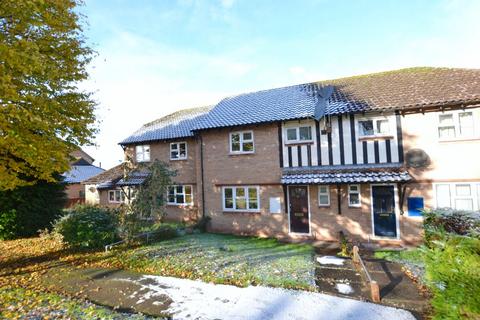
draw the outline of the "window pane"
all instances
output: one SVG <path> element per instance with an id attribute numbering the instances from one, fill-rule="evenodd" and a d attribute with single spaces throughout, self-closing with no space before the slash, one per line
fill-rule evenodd
<path id="1" fill-rule="evenodd" d="M 175 196 L 173 195 L 169 195 L 168 198 L 168 202 L 171 203 L 175 203 Z"/>
<path id="2" fill-rule="evenodd" d="M 460 134 L 464 136 L 473 136 L 474 134 L 473 114 L 470 112 L 459 113 Z"/>
<path id="3" fill-rule="evenodd" d="M 224 197 L 227 198 L 233 198 L 233 192 L 232 188 L 225 188 L 224 191 Z"/>
<path id="4" fill-rule="evenodd" d="M 186 145 L 185 143 L 181 143 L 180 146 L 180 152 L 179 157 L 184 158 L 186 157 Z"/>
<path id="5" fill-rule="evenodd" d="M 453 116 L 453 114 L 446 114 L 442 115 L 439 115 L 439 124 L 442 126 L 450 126 L 454 125 Z"/>
<path id="6" fill-rule="evenodd" d="M 249 204 L 249 209 L 253 210 L 258 209 L 258 202 L 256 201 L 250 201 Z"/>
<path id="7" fill-rule="evenodd" d="M 287 129 L 287 140 L 297 140 L 297 133 L 296 128 L 289 128 L 291 129 Z"/>
<path id="8" fill-rule="evenodd" d="M 233 209 L 233 199 L 229 198 L 225 198 L 225 208 L 232 209 Z"/>
<path id="9" fill-rule="evenodd" d="M 183 186 L 176 186 L 176 193 L 183 193 Z"/>
<path id="10" fill-rule="evenodd" d="M 232 134 L 231 137 L 231 143 L 232 151 L 240 151 L 240 135 L 238 134 Z"/>
<path id="11" fill-rule="evenodd" d="M 382 134 L 387 134 L 390 132 L 389 125 L 389 121 L 387 120 L 377 120 L 377 133 Z"/>
<path id="12" fill-rule="evenodd" d="M 185 188 L 185 194 L 189 194 L 190 195 L 192 194 L 192 190 L 191 186 L 187 186 L 183 187 Z"/>
<path id="13" fill-rule="evenodd" d="M 358 191 L 358 186 L 356 185 L 350 185 L 349 188 L 350 191 L 354 192 Z"/>
<path id="14" fill-rule="evenodd" d="M 178 150 L 178 144 L 174 143 L 176 144 L 171 144 L 171 150 Z"/>
<path id="15" fill-rule="evenodd" d="M 436 191 L 437 207 L 440 208 L 451 207 L 450 196 L 450 186 L 447 184 L 440 184 L 436 186 Z"/>
<path id="16" fill-rule="evenodd" d="M 185 195 L 185 203 L 192 203 L 192 196 L 190 195 Z"/>
<path id="17" fill-rule="evenodd" d="M 311 127 L 300 127 L 299 130 L 300 140 L 311 140 Z"/>
<path id="18" fill-rule="evenodd" d="M 247 143 L 243 143 L 243 151 L 245 152 L 249 152 L 253 151 L 253 142 L 245 142 Z"/>
<path id="19" fill-rule="evenodd" d="M 447 127 L 441 127 L 437 130 L 439 130 L 439 137 L 442 138 L 454 138 L 455 136 L 455 127 L 451 126 Z"/>
<path id="20" fill-rule="evenodd" d="M 373 122 L 372 120 L 368 120 L 366 121 L 359 121 L 360 130 L 360 134 L 364 136 L 373 135 L 374 135 Z"/>
<path id="21" fill-rule="evenodd" d="M 243 188 L 237 188 L 236 191 L 236 196 L 239 197 L 245 197 L 245 189 Z"/>
<path id="22" fill-rule="evenodd" d="M 252 133 L 250 132 L 247 132 L 243 133 L 243 138 L 244 142 L 246 140 L 252 140 Z"/>
<path id="23" fill-rule="evenodd" d="M 473 210 L 473 200 L 471 199 L 456 199 L 455 202 L 455 209 L 460 210 L 474 211 Z"/>
<path id="24" fill-rule="evenodd" d="M 248 195 L 250 200 L 257 200 L 257 189 L 255 188 L 248 188 Z"/>
<path id="25" fill-rule="evenodd" d="M 236 202 L 236 209 L 246 209 L 246 199 L 244 198 L 239 198 L 237 195 Z"/>
<path id="26" fill-rule="evenodd" d="M 322 193 L 327 193 L 327 186 L 319 186 L 319 192 Z"/>
<path id="27" fill-rule="evenodd" d="M 182 194 L 177 194 L 176 197 L 176 203 L 179 204 L 184 203 L 184 195 Z"/>
<path id="28" fill-rule="evenodd" d="M 172 151 L 171 154 L 171 159 L 177 159 L 179 156 L 178 151 Z"/>
<path id="29" fill-rule="evenodd" d="M 357 193 L 351 193 L 350 196 L 350 205 L 356 205 L 360 204 L 359 198 L 359 194 Z"/>
<path id="30" fill-rule="evenodd" d="M 121 200 L 121 196 L 120 191 L 115 191 L 115 200 L 116 202 L 120 202 Z"/>
<path id="31" fill-rule="evenodd" d="M 328 195 L 322 194 L 319 197 L 319 204 L 322 205 L 328 205 L 329 203 L 329 199 Z"/>
<path id="32" fill-rule="evenodd" d="M 470 196 L 471 194 L 471 188 L 469 184 L 460 184 L 456 185 L 456 195 L 459 196 Z"/>
<path id="33" fill-rule="evenodd" d="M 114 192 L 110 191 L 109 194 L 109 201 L 115 201 L 115 197 Z"/>
<path id="34" fill-rule="evenodd" d="M 174 195 L 175 188 L 173 186 L 169 186 L 171 187 L 168 187 L 168 191 L 169 195 Z"/>

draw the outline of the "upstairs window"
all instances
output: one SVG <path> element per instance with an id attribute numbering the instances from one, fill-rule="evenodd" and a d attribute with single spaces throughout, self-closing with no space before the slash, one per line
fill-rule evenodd
<path id="1" fill-rule="evenodd" d="M 171 143 L 170 146 L 170 159 L 173 160 L 182 160 L 187 159 L 187 143 L 185 142 L 178 142 L 176 143 Z"/>
<path id="2" fill-rule="evenodd" d="M 474 117 L 473 112 L 458 112 L 456 113 L 440 114 L 438 120 L 438 135 L 440 139 L 446 139 L 467 138 L 475 136 Z"/>
<path id="3" fill-rule="evenodd" d="M 302 127 L 298 127 L 288 128 L 286 130 L 286 137 L 287 142 L 292 143 L 307 142 L 312 141 L 312 130 L 310 126 L 300 126 Z"/>
<path id="4" fill-rule="evenodd" d="M 110 203 L 120 203 L 125 202 L 125 194 L 120 190 L 109 190 L 108 195 L 109 204 Z"/>
<path id="5" fill-rule="evenodd" d="M 383 119 L 360 120 L 358 123 L 359 127 L 359 135 L 364 137 L 373 136 L 383 136 L 391 134 L 389 119 L 381 118 Z"/>
<path id="6" fill-rule="evenodd" d="M 150 146 L 148 145 L 138 145 L 135 150 L 136 154 L 136 161 L 139 162 L 146 162 L 150 161 Z"/>
<path id="7" fill-rule="evenodd" d="M 193 203 L 192 190 L 192 186 L 188 185 L 173 185 L 168 187 L 168 195 L 167 199 L 168 199 L 167 203 L 173 205 L 186 205 L 191 204 Z"/>
<path id="8" fill-rule="evenodd" d="M 241 132 L 235 132 L 230 134 L 230 153 L 253 153 L 254 151 L 254 140 L 253 131 L 245 131 Z"/>
<path id="9" fill-rule="evenodd" d="M 259 187 L 252 186 L 254 187 L 223 187 L 223 211 L 246 211 L 259 212 Z"/>
<path id="10" fill-rule="evenodd" d="M 361 206 L 360 195 L 360 185 L 349 185 L 348 188 L 348 202 L 350 207 L 359 207 Z"/>

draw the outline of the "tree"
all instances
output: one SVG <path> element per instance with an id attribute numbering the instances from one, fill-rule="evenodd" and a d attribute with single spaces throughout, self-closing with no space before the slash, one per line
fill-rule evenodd
<path id="1" fill-rule="evenodd" d="M 52 227 L 52 222 L 61 215 L 64 206 L 66 202 L 65 186 L 60 175 L 56 175 L 57 182 L 38 181 L 35 185 L 29 186 L 18 187 L 13 190 L 3 191 L 0 192 L 0 223 L 3 218 L 9 218 L 8 225 L 4 226 L 3 235 L 8 234 L 9 238 L 35 236 L 39 230 Z"/>
<path id="2" fill-rule="evenodd" d="M 95 120 L 94 111 L 96 103 L 92 98 L 91 93 L 80 90 L 77 85 L 88 77 L 86 67 L 91 60 L 94 53 L 86 44 L 81 25 L 83 18 L 77 11 L 77 7 L 83 3 L 79 0 L 0 0 L 0 190 L 12 190 L 19 186 L 32 185 L 39 181 L 55 182 L 55 174 L 67 171 L 69 166 L 69 153 L 78 145 L 88 144 L 96 130 L 93 126 Z"/>

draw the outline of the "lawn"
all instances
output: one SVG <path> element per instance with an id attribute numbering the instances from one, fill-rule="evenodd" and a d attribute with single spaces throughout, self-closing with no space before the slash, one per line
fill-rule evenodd
<path id="1" fill-rule="evenodd" d="M 150 274 L 202 280 L 207 282 L 233 284 L 238 286 L 261 285 L 310 290 L 314 290 L 314 272 L 313 247 L 305 244 L 282 244 L 275 240 L 214 234 L 192 234 L 143 246 L 132 248 L 119 248 L 107 253 L 100 251 L 67 251 L 57 240 L 50 238 L 34 238 L 9 241 L 0 241 L 0 318 L 19 318 L 28 313 L 32 318 L 101 319 L 123 319 L 128 317 L 124 314 L 86 302 L 81 289 L 74 295 L 65 291 L 59 286 L 48 281 L 49 274 L 58 274 L 79 268 L 116 268 Z M 145 319 L 139 315 L 136 319 Z"/>
<path id="2" fill-rule="evenodd" d="M 274 239 L 265 239 L 249 237 L 203 233 L 184 236 L 133 249 L 120 249 L 108 254 L 102 259 L 97 256 L 86 263 L 99 267 L 111 267 L 151 274 L 193 279 L 198 279 L 209 282 L 238 285 L 236 286 L 259 285 L 310 290 L 314 290 L 314 251 L 312 246 L 305 244 L 283 244 Z"/>
<path id="3" fill-rule="evenodd" d="M 425 272 L 425 263 L 421 247 L 412 249 L 402 250 L 379 250 L 375 252 L 374 256 L 377 258 L 400 263 L 404 265 L 412 274 L 418 280 L 423 283 L 423 279 Z"/>

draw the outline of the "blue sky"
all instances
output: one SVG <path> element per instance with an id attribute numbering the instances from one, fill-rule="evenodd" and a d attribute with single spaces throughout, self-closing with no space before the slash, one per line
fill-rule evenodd
<path id="1" fill-rule="evenodd" d="M 415 66 L 436 66 L 480 68 L 480 25 L 476 16 L 480 10 L 480 1 L 470 0 L 407 1 L 365 0 L 337 1 L 317 0 L 294 1 L 240 0 L 187 0 L 141 1 L 88 0 L 81 10 L 87 17 L 86 36 L 98 55 L 90 67 L 90 79 L 84 87 L 95 91 L 98 103 L 99 133 L 96 140 L 97 147 L 85 147 L 106 169 L 122 161 L 122 149 L 116 144 L 144 123 L 183 108 L 215 103 L 227 95 L 305 82 Z"/>

